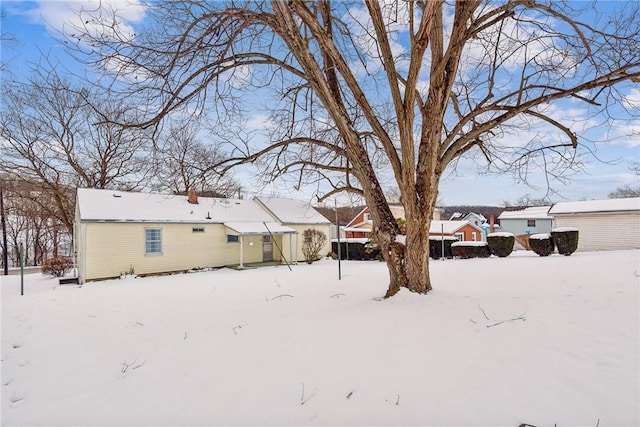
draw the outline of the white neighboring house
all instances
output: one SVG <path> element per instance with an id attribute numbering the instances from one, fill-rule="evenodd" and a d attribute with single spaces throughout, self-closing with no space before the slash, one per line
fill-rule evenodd
<path id="1" fill-rule="evenodd" d="M 298 261 L 297 248 L 301 248 L 301 236 L 295 228 L 284 225 L 265 209 L 261 203 L 251 200 L 198 197 L 197 192 L 191 192 L 186 196 L 139 193 L 96 189 L 78 189 L 75 219 L 75 251 L 80 283 L 91 280 L 113 278 L 129 272 L 142 275 L 181 271 L 197 268 L 237 265 L 270 261 Z M 302 207 L 290 202 L 282 202 L 292 210 L 304 210 L 296 217 L 303 218 L 310 207 Z M 271 200 L 271 206 L 280 206 L 276 200 Z M 296 212 L 291 212 L 290 219 L 296 216 Z M 316 225 L 313 219 L 309 227 Z"/>
<path id="2" fill-rule="evenodd" d="M 556 203 L 549 212 L 554 218 L 554 227 L 576 227 L 579 231 L 578 251 L 612 250 L 625 249 L 640 249 L 640 198 L 596 200 Z"/>
<path id="3" fill-rule="evenodd" d="M 539 207 L 531 207 L 520 210 L 510 211 L 504 211 L 497 217 L 500 221 L 500 231 L 510 233 L 516 235 L 543 233 L 549 233 L 553 227 L 553 218 L 549 213 L 550 206 L 543 206 Z"/>

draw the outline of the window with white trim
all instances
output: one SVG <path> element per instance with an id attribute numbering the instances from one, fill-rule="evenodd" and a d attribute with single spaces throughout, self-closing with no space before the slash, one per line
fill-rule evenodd
<path id="1" fill-rule="evenodd" d="M 145 254 L 162 254 L 162 228 L 145 228 Z"/>
<path id="2" fill-rule="evenodd" d="M 477 241 L 477 237 L 476 232 L 473 232 L 471 233 L 472 241 Z"/>
<path id="3" fill-rule="evenodd" d="M 536 220 L 534 219 L 530 219 L 528 220 L 527 221 L 527 227 L 535 227 L 536 225 Z"/>
<path id="4" fill-rule="evenodd" d="M 455 237 L 460 241 L 464 241 L 464 233 L 455 233 Z"/>

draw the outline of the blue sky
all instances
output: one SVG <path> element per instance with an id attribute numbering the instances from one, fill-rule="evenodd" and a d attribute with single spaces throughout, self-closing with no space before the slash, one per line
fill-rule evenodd
<path id="1" fill-rule="evenodd" d="M 13 35 L 14 41 L 2 41 L 2 63 L 18 78 L 28 76 L 30 63 L 37 62 L 41 51 L 70 69 L 78 69 L 78 65 L 57 45 L 54 37 L 55 31 L 77 18 L 72 9 L 76 9 L 81 5 L 97 5 L 97 2 L 14 1 L 2 1 L 2 33 Z M 640 122 L 629 121 L 618 123 L 619 137 L 606 142 L 588 146 L 603 163 L 593 158 L 587 163 L 584 171 L 574 176 L 567 183 L 551 182 L 559 194 L 551 196 L 552 201 L 607 198 L 608 193 L 623 185 L 639 186 L 640 181 L 630 168 L 633 162 L 640 162 Z M 454 175 L 443 177 L 440 188 L 440 199 L 443 205 L 464 204 L 485 204 L 500 205 L 505 201 L 514 201 L 525 194 L 534 199 L 544 197 L 547 193 L 546 183 L 541 175 L 534 176 L 532 181 L 536 188 L 532 188 L 515 180 L 510 176 L 480 175 L 470 161 L 461 161 Z M 120 1 L 120 5 L 129 5 L 124 11 L 127 18 L 133 23 L 140 21 L 144 16 L 141 8 L 132 5 L 133 1 Z M 285 185 L 275 185 L 265 190 L 269 195 L 294 196 Z M 602 135 L 609 130 L 596 127 L 584 131 L 586 135 Z M 631 94 L 640 102 L 640 88 L 635 88 Z M 304 191 L 299 197 L 310 197 Z M 579 116 L 587 112 L 573 112 Z M 632 134 L 630 129 L 635 129 L 636 133 Z"/>

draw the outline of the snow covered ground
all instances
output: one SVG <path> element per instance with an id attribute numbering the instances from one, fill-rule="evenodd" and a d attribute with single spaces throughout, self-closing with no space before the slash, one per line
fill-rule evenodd
<path id="1" fill-rule="evenodd" d="M 229 269 L 153 278 L 138 278 L 62 286 L 38 274 L 26 275 L 25 296 L 20 296 L 18 276 L 2 277 L 2 425 L 342 425 L 517 426 L 524 423 L 540 426 L 640 426 L 639 317 L 640 250 L 543 256 L 518 251 L 507 258 L 432 261 L 434 289 L 427 297 L 404 291 L 389 300 L 376 299 L 387 289 L 386 265 L 375 261 L 342 263 L 343 280 L 337 281 L 337 261 L 323 260 L 312 265 L 281 266 L 239 271 Z"/>

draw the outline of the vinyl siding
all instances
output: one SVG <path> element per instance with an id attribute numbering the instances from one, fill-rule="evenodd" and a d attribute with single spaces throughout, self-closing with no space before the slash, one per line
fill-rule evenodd
<path id="1" fill-rule="evenodd" d="M 564 215 L 555 217 L 555 227 L 576 227 L 579 231 L 579 236 L 578 251 L 614 250 L 623 249 L 640 249 L 640 214 L 594 214 L 590 215 Z"/>
<path id="2" fill-rule="evenodd" d="M 303 233 L 306 229 L 315 229 L 323 232 L 327 236 L 327 241 L 324 247 L 320 252 L 320 256 L 325 256 L 331 251 L 330 232 L 330 224 L 282 224 L 297 231 L 299 234 L 292 235 L 291 240 L 288 235 L 282 235 L 282 249 L 285 257 L 288 261 L 299 262 L 305 261 L 303 251 L 302 253 Z M 290 254 L 294 254 L 295 260 L 290 260 Z M 274 249 L 274 255 L 275 253 L 275 247 Z"/>
<path id="3" fill-rule="evenodd" d="M 549 233 L 552 228 L 552 219 L 535 219 L 536 223 L 536 227 L 531 227 L 527 226 L 528 219 L 510 219 L 504 218 L 500 220 L 500 228 L 496 231 L 505 232 L 509 232 L 515 235 L 519 235 L 526 234 L 526 230 L 529 230 L 530 234 L 543 233 Z"/>
<path id="4" fill-rule="evenodd" d="M 197 224 L 198 227 L 204 227 L 204 232 L 194 233 L 192 229 L 194 225 L 186 223 L 98 223 L 81 223 L 80 230 L 84 229 L 84 239 L 85 245 L 79 252 L 82 259 L 81 277 L 83 281 L 117 276 L 133 268 L 136 274 L 147 274 L 183 270 L 200 267 L 211 267 L 238 264 L 240 259 L 240 243 L 227 243 L 227 228 L 220 224 Z M 262 261 L 262 236 L 243 236 L 243 251 L 244 263 L 258 262 Z M 160 228 L 162 232 L 162 254 L 145 254 L 145 228 Z"/>

